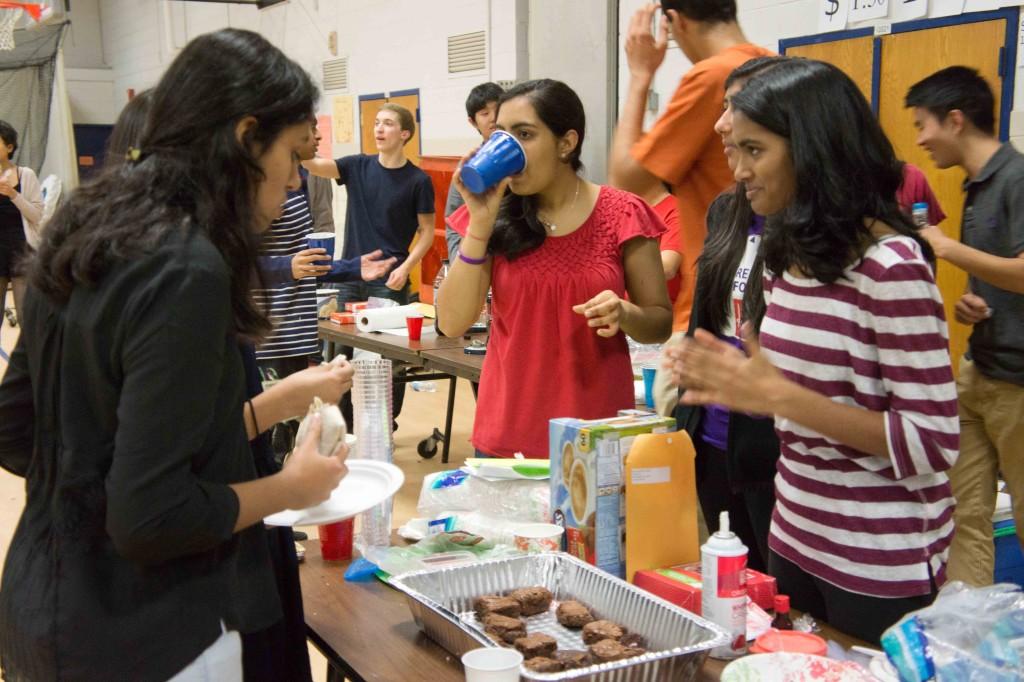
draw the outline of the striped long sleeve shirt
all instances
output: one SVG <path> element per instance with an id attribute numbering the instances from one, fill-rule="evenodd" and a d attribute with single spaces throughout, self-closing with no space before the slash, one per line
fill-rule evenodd
<path id="1" fill-rule="evenodd" d="M 945 471 L 953 465 L 959 448 L 957 399 L 948 350 L 948 333 L 941 297 L 918 245 L 910 237 L 890 236 L 869 247 L 862 260 L 846 270 L 843 277 L 830 285 L 786 273 L 764 280 L 768 306 L 760 335 L 761 346 L 771 362 L 790 379 L 838 402 L 883 413 L 888 457 L 872 455 L 841 444 L 788 419 L 775 419 L 781 447 L 776 483 L 777 503 L 768 540 L 771 549 L 811 574 L 848 591 L 879 597 L 904 597 L 929 593 L 931 575 L 941 585 L 953 526 L 954 500 Z"/>
<path id="2" fill-rule="evenodd" d="M 256 350 L 257 360 L 265 360 L 315 354 L 318 350 L 316 292 L 316 281 L 313 277 L 294 281 L 290 275 L 290 258 L 308 246 L 308 236 L 313 230 L 313 224 L 305 191 L 289 192 L 281 215 L 264 235 L 261 252 L 261 264 L 266 272 L 287 269 L 288 278 L 265 275 L 265 280 L 273 286 L 253 290 L 254 301 L 266 309 L 273 325 L 273 331 Z"/>

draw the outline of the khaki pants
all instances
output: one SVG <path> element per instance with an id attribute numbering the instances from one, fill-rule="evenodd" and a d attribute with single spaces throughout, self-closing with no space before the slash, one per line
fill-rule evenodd
<path id="1" fill-rule="evenodd" d="M 957 382 L 961 431 L 959 456 L 949 475 L 957 505 L 954 516 L 955 530 L 947 572 L 948 579 L 962 580 L 977 587 L 993 583 L 994 557 L 992 517 L 996 498 L 997 476 L 1001 473 L 1012 500 L 1012 507 L 1018 540 L 1024 545 L 1024 386 L 988 378 L 979 372 L 971 361 L 963 359 Z"/>

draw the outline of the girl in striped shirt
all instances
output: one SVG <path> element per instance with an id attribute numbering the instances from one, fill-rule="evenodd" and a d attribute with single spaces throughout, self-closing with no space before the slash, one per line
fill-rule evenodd
<path id="1" fill-rule="evenodd" d="M 928 261 L 932 252 L 900 210 L 894 197 L 902 179 L 892 148 L 856 85 L 836 67 L 811 60 L 791 59 L 754 78 L 732 100 L 737 182 L 743 183 L 754 212 L 768 217 L 763 242 L 766 311 L 758 341 L 746 332 L 745 354 L 702 329 L 671 353 L 685 404 L 721 404 L 732 410 L 773 415 L 781 448 L 769 545 L 769 569 L 796 606 L 859 638 L 877 642 L 883 630 L 905 613 L 928 605 L 943 580 L 954 505 L 946 473 L 958 451 L 959 425 L 943 307 Z"/>

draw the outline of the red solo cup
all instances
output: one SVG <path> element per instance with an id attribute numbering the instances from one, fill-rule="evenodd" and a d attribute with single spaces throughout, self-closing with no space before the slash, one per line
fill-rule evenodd
<path id="1" fill-rule="evenodd" d="M 416 315 L 414 316 L 408 316 L 406 319 L 408 334 L 410 340 L 420 340 L 421 338 L 423 322 L 423 315 Z"/>
<path id="2" fill-rule="evenodd" d="M 322 559 L 330 561 L 346 561 L 352 559 L 353 549 L 353 535 L 354 517 L 346 520 L 330 524 L 318 526 L 318 533 L 321 545 Z"/>

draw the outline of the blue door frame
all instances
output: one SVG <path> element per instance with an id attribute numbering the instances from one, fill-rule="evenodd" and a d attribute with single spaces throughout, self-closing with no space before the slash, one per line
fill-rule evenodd
<path id="1" fill-rule="evenodd" d="M 1017 35 L 1019 16 L 1019 7 L 1011 7 L 997 10 L 930 19 L 921 19 L 891 24 L 891 35 L 935 28 L 1006 19 L 1005 43 L 1000 49 L 999 75 L 1002 79 L 998 138 L 1005 143 L 1009 138 L 1010 115 L 1012 111 L 1017 53 Z M 874 27 L 860 28 L 789 39 L 779 40 L 779 54 L 786 54 L 786 50 L 792 47 L 874 36 Z M 873 63 L 871 107 L 878 115 L 882 62 L 882 36 L 876 36 L 873 41 Z"/>

